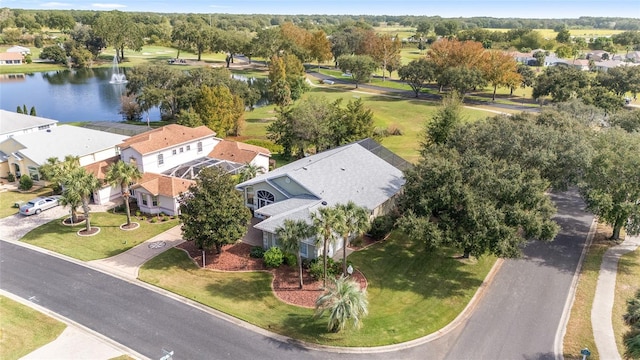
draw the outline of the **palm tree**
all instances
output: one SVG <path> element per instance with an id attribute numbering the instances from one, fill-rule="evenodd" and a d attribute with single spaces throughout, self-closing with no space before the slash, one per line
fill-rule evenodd
<path id="1" fill-rule="evenodd" d="M 127 220 L 127 226 L 131 225 L 130 208 L 129 200 L 130 198 L 130 193 L 129 189 L 131 184 L 139 180 L 142 176 L 137 166 L 125 162 L 121 160 L 111 165 L 106 172 L 105 179 L 110 185 L 115 186 L 119 185 L 121 187 L 122 197 L 124 198 Z"/>
<path id="2" fill-rule="evenodd" d="M 323 287 L 326 287 L 327 267 L 327 258 L 328 246 L 330 242 L 335 242 L 336 238 L 336 230 L 343 221 L 343 214 L 335 207 L 323 207 L 311 215 L 313 224 L 317 237 L 317 241 L 323 241 Z"/>
<path id="3" fill-rule="evenodd" d="M 295 253 L 297 257 L 297 261 L 299 268 L 299 288 L 303 289 L 303 281 L 302 264 L 300 252 L 300 244 L 302 240 L 312 235 L 312 227 L 303 220 L 293 221 L 295 220 L 285 219 L 283 227 L 277 227 L 276 232 L 277 238 L 279 243 L 285 251 Z"/>
<path id="4" fill-rule="evenodd" d="M 368 314 L 368 303 L 366 290 L 361 290 L 359 284 L 342 276 L 340 278 L 334 279 L 331 287 L 322 295 L 316 300 L 314 317 L 317 318 L 323 315 L 324 311 L 329 311 L 328 331 L 337 332 L 343 330 L 348 321 L 352 321 L 355 328 L 361 327 L 361 319 Z"/>
<path id="5" fill-rule="evenodd" d="M 92 193 L 99 188 L 100 184 L 97 178 L 92 173 L 88 173 L 84 168 L 77 168 L 70 173 L 65 178 L 64 187 L 62 195 L 63 202 L 70 204 L 77 204 L 79 198 L 85 214 L 85 223 L 87 232 L 91 231 L 90 220 L 90 215 L 89 200 Z"/>
<path id="6" fill-rule="evenodd" d="M 240 173 L 240 182 L 242 182 L 255 178 L 257 175 L 262 174 L 266 171 L 265 170 L 262 166 L 258 166 L 254 164 L 249 163 L 245 163 L 244 167 Z"/>
<path id="7" fill-rule="evenodd" d="M 352 201 L 350 201 L 346 204 L 340 204 L 336 206 L 342 213 L 343 218 L 343 222 L 339 227 L 339 231 L 343 239 L 343 276 L 347 276 L 347 264 L 346 260 L 347 254 L 347 246 L 350 239 L 363 233 L 369 228 L 369 213 L 367 209 L 358 206 Z"/>
<path id="8" fill-rule="evenodd" d="M 57 184 L 61 189 L 64 184 L 64 178 L 72 171 L 80 166 L 79 160 L 78 156 L 67 155 L 62 163 L 57 157 L 51 157 L 46 160 L 46 163 L 40 166 L 38 170 L 43 179 Z"/>

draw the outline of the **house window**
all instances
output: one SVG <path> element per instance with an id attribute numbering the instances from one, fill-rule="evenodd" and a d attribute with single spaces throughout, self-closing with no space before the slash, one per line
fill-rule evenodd
<path id="1" fill-rule="evenodd" d="M 275 202 L 275 196 L 271 193 L 269 191 L 263 190 L 258 190 L 257 193 L 257 198 L 258 200 L 257 207 L 260 208 L 264 206 L 268 205 L 274 202 Z"/>
<path id="2" fill-rule="evenodd" d="M 300 244 L 300 253 L 301 257 L 309 258 L 308 257 L 308 248 L 306 243 L 302 242 Z"/>
<path id="3" fill-rule="evenodd" d="M 137 161 L 135 157 L 130 157 L 129 159 L 129 163 L 132 165 L 137 166 Z"/>
<path id="4" fill-rule="evenodd" d="M 180 151 L 178 152 L 183 153 L 184 152 L 184 148 L 182 147 L 179 148 Z"/>
<path id="5" fill-rule="evenodd" d="M 187 151 L 190 151 L 191 150 L 191 146 L 189 145 L 187 145 L 186 148 Z"/>
<path id="6" fill-rule="evenodd" d="M 158 164 L 159 165 L 163 165 L 164 163 L 164 161 L 163 154 L 158 154 L 157 158 Z"/>
<path id="7" fill-rule="evenodd" d="M 146 206 L 148 205 L 147 195 L 146 194 L 142 194 L 141 196 L 142 200 L 142 204 Z"/>
<path id="8" fill-rule="evenodd" d="M 38 126 L 38 130 L 44 130 L 49 129 L 50 125 L 40 125 L 42 126 Z"/>
<path id="9" fill-rule="evenodd" d="M 172 151 L 172 155 L 176 155 L 177 153 L 176 149 L 173 149 Z"/>
<path id="10" fill-rule="evenodd" d="M 199 153 L 203 151 L 203 147 L 202 142 L 198 142 L 197 145 L 197 152 Z"/>
<path id="11" fill-rule="evenodd" d="M 246 200 L 248 205 L 254 205 L 254 199 L 255 195 L 253 189 L 253 187 L 247 187 L 246 190 Z"/>
<path id="12" fill-rule="evenodd" d="M 158 196 L 152 196 L 152 206 L 157 207 L 158 205 Z"/>

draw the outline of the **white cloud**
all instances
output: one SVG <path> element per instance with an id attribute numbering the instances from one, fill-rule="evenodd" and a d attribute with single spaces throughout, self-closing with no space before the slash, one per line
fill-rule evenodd
<path id="1" fill-rule="evenodd" d="M 216 5 L 211 5 L 208 7 L 212 8 L 223 9 L 230 8 L 230 6 Z"/>
<path id="2" fill-rule="evenodd" d="M 123 8 L 127 7 L 127 6 L 123 4 L 107 3 L 93 3 L 92 6 L 98 8 L 104 9 L 106 8 L 110 9 Z"/>
<path id="3" fill-rule="evenodd" d="M 70 7 L 72 4 L 68 3 L 58 2 L 45 2 L 47 3 L 43 3 L 39 6 L 49 8 Z"/>

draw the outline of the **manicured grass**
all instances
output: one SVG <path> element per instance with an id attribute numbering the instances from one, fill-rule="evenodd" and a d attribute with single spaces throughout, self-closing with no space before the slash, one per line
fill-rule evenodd
<path id="1" fill-rule="evenodd" d="M 0 295 L 0 359 L 7 360 L 18 359 L 26 355 L 57 338 L 66 327 L 66 325 L 39 312 L 19 303 Z"/>
<path id="2" fill-rule="evenodd" d="M 615 295 L 612 317 L 613 326 L 617 345 L 620 353 L 623 354 L 625 350 L 623 343 L 623 336 L 631 329 L 623 322 L 623 316 L 627 310 L 627 300 L 633 297 L 640 288 L 640 248 L 622 256 L 619 262 L 616 282 Z"/>
<path id="3" fill-rule="evenodd" d="M 374 123 L 376 127 L 384 128 L 395 127 L 400 129 L 404 135 L 398 136 L 390 136 L 383 139 L 382 144 L 406 160 L 414 162 L 420 158 L 418 154 L 421 134 L 425 124 L 431 117 L 438 107 L 439 103 L 431 101 L 392 97 L 376 94 L 363 93 L 350 86 L 340 87 L 333 85 L 329 87 L 314 87 L 303 96 L 322 96 L 331 101 L 341 98 L 343 99 L 343 106 L 349 101 L 358 98 L 362 99 L 365 106 L 371 109 L 374 115 Z M 276 115 L 274 106 L 267 106 L 245 113 L 246 125 L 241 138 L 249 138 L 266 139 L 266 127 L 272 122 Z M 468 120 L 472 121 L 484 118 L 493 114 L 480 110 L 464 109 L 463 114 Z"/>
<path id="4" fill-rule="evenodd" d="M 349 258 L 357 269 L 361 270 L 368 279 L 369 316 L 364 319 L 362 330 L 349 329 L 338 334 L 326 333 L 326 318 L 311 320 L 312 310 L 288 305 L 276 299 L 270 287 L 272 275 L 264 272 L 244 272 L 240 273 L 218 272 L 199 269 L 182 251 L 173 249 L 158 256 L 143 266 L 140 271 L 140 279 L 149 283 L 166 289 L 274 332 L 311 342 L 339 346 L 374 346 L 403 342 L 423 336 L 438 330 L 453 320 L 464 308 L 486 276 L 495 261 L 494 257 L 484 257 L 474 264 L 468 264 L 453 258 L 454 251 L 426 252 L 422 243 L 412 241 L 402 234 L 394 233 L 387 241 L 353 254 Z"/>
<path id="5" fill-rule="evenodd" d="M 2 218 L 18 213 L 19 209 L 12 206 L 17 202 L 21 201 L 25 202 L 37 197 L 41 196 L 45 196 L 52 195 L 52 189 L 47 187 L 38 190 L 26 193 L 21 193 L 17 191 L 8 191 L 0 193 L 0 218 Z"/>
<path id="6" fill-rule="evenodd" d="M 581 359 L 580 350 L 586 347 L 591 351 L 590 360 L 599 359 L 599 355 L 596 348 L 591 321 L 591 313 L 598 277 L 603 256 L 606 251 L 613 243 L 605 238 L 611 234 L 611 228 L 602 224 L 598 224 L 596 233 L 582 265 L 576 293 L 564 339 L 564 347 L 563 352 L 565 359 Z"/>
<path id="7" fill-rule="evenodd" d="M 21 240 L 28 243 L 84 261 L 88 261 L 110 257 L 123 252 L 178 224 L 178 219 L 170 220 L 153 224 L 143 220 L 131 220 L 140 223 L 140 228 L 125 232 L 118 227 L 126 221 L 126 216 L 122 214 L 117 214 L 100 212 L 91 214 L 91 227 L 101 227 L 101 232 L 94 236 L 84 237 L 75 234 L 84 227 L 84 223 L 73 227 L 62 225 L 62 219 L 56 219 L 27 233 Z"/>

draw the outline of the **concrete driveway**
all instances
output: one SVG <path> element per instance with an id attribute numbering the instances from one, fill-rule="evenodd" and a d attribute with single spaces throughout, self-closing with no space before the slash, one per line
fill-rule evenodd
<path id="1" fill-rule="evenodd" d="M 0 237 L 8 241 L 17 241 L 20 239 L 30 231 L 37 227 L 59 218 L 69 213 L 69 209 L 62 206 L 58 206 L 51 209 L 44 211 L 37 215 L 25 216 L 18 213 L 14 215 L 0 219 Z"/>

